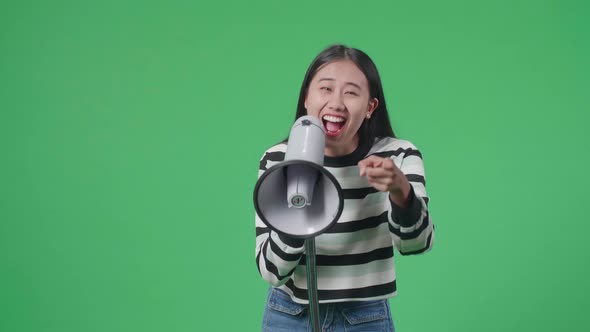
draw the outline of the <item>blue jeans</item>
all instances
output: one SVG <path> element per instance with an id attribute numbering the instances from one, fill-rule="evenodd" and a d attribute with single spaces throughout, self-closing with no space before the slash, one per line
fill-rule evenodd
<path id="1" fill-rule="evenodd" d="M 320 325 L 323 332 L 335 332 L 339 331 L 354 332 L 395 332 L 388 300 L 377 300 L 375 301 L 357 301 L 336 303 L 320 304 Z M 293 302 L 288 294 L 279 289 L 271 287 L 269 293 L 263 319 L 262 332 L 279 332 L 312 331 L 311 323 L 307 305 Z"/>

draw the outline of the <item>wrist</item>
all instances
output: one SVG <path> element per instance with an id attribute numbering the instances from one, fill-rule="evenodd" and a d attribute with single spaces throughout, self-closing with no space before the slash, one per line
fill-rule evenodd
<path id="1" fill-rule="evenodd" d="M 390 199 L 398 206 L 404 208 L 408 206 L 410 195 L 411 190 L 411 186 L 408 181 L 403 181 L 402 185 L 398 187 L 391 189 L 389 192 Z"/>

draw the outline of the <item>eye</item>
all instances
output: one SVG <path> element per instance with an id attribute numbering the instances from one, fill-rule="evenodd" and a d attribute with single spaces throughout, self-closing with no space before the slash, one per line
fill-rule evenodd
<path id="1" fill-rule="evenodd" d="M 330 91 L 331 91 L 331 88 L 329 87 L 323 86 L 319 88 L 321 89 L 319 90 Z"/>
<path id="2" fill-rule="evenodd" d="M 354 91 L 346 91 L 345 94 L 349 94 L 351 95 L 358 96 L 358 93 Z"/>

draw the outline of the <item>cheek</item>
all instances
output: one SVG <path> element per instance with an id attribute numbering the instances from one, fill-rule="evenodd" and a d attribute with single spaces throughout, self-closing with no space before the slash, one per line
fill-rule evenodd
<path id="1" fill-rule="evenodd" d="M 318 113 L 320 108 L 321 108 L 321 104 L 319 99 L 312 96 L 308 97 L 308 98 L 305 103 L 305 107 L 309 115 L 310 114 L 314 114 Z"/>
<path id="2" fill-rule="evenodd" d="M 354 105 L 350 105 L 349 111 L 350 109 L 351 120 L 355 122 L 356 123 L 361 123 L 364 119 L 368 111 L 365 103 L 360 102 L 358 103 L 354 103 Z"/>
<path id="3" fill-rule="evenodd" d="M 348 122 L 348 125 L 351 130 L 355 132 L 359 129 L 365 119 L 366 115 L 366 111 L 364 108 L 358 107 L 357 107 L 354 112 L 353 114 L 351 111 L 351 115 Z"/>
<path id="4" fill-rule="evenodd" d="M 349 122 L 349 126 L 352 130 L 356 132 L 360 127 L 361 126 L 364 119 L 365 118 L 359 117 L 354 117 L 356 118 L 350 120 L 352 121 Z"/>

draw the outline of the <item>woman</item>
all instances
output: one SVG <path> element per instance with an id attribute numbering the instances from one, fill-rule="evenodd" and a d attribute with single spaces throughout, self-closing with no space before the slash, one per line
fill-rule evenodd
<path id="1" fill-rule="evenodd" d="M 324 50 L 313 60 L 305 76 L 301 89 L 295 118 L 305 115 L 317 116 L 323 122 L 326 133 L 325 159 L 324 165 L 336 178 L 344 191 L 344 207 L 341 217 L 333 227 L 316 238 L 318 289 L 321 329 L 329 331 L 394 331 L 388 299 L 396 294 L 396 280 L 393 256 L 393 248 L 403 255 L 419 254 L 427 251 L 433 246 L 434 228 L 429 217 L 422 156 L 412 143 L 396 138 L 390 125 L 381 82 L 376 66 L 368 56 L 360 50 L 340 45 L 334 45 Z M 307 306 L 307 286 L 305 274 L 304 241 L 271 231 L 256 215 L 256 261 L 261 276 L 271 284 L 263 321 L 263 331 L 309 331 L 311 327 Z M 260 162 L 259 177 L 268 168 L 283 160 L 287 145 L 286 141 L 272 147 L 265 152 Z"/>

